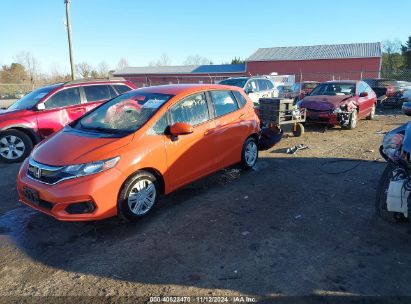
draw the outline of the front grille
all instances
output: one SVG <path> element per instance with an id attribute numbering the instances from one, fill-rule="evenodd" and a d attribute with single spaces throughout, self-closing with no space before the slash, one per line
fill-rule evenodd
<path id="1" fill-rule="evenodd" d="M 63 171 L 64 167 L 52 166 L 47 165 L 43 164 L 37 162 L 30 158 L 27 174 L 32 179 L 48 184 L 55 184 L 63 180 L 73 178 L 73 176 Z"/>

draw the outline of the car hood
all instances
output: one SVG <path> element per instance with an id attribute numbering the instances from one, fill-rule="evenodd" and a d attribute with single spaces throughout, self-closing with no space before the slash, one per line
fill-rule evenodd
<path id="1" fill-rule="evenodd" d="M 352 96 L 342 95 L 331 96 L 325 95 L 319 95 L 317 96 L 306 96 L 302 101 L 300 104 L 300 107 L 309 109 L 318 110 L 331 110 L 336 108 L 340 106 L 342 102 L 346 101 L 348 99 Z"/>
<path id="2" fill-rule="evenodd" d="M 53 166 L 57 166 L 86 163 L 117 156 L 119 155 L 114 155 L 117 150 L 129 144 L 132 140 L 133 134 L 121 138 L 115 137 L 101 137 L 96 134 L 88 133 L 83 133 L 63 129 L 63 130 L 50 137 L 46 140 L 40 143 L 33 151 L 31 157 L 37 162 Z"/>
<path id="3" fill-rule="evenodd" d="M 17 110 L 19 109 L 14 110 L 4 109 L 0 109 L 0 119 L 7 117 L 8 118 L 16 116 L 16 117 L 19 116 L 24 113 L 28 111 L 26 110 Z"/>

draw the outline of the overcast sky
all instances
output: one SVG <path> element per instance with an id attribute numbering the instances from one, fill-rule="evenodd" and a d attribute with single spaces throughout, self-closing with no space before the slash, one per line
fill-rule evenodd
<path id="1" fill-rule="evenodd" d="M 395 0 L 391 1 L 375 0 L 352 0 L 336 1 L 314 0 L 307 1 L 241 0 L 178 0 L 71 0 L 72 30 L 75 62 L 87 61 L 94 66 L 103 60 L 113 69 L 121 57 L 126 58 L 132 66 L 145 66 L 151 61 L 157 61 L 163 52 L 169 56 L 173 65 L 180 65 L 187 56 L 197 54 L 209 58 L 216 64 L 229 61 L 236 56 L 244 59 L 260 47 L 287 46 L 363 42 L 374 42 L 397 38 L 404 42 L 411 33 L 410 13 L 411 7 L 411 0 Z M 64 0 L 0 0 L 0 64 L 10 64 L 20 51 L 29 51 L 39 60 L 43 71 L 47 71 L 53 66 L 68 72 L 69 62 L 66 30 L 63 22 L 65 17 Z"/>

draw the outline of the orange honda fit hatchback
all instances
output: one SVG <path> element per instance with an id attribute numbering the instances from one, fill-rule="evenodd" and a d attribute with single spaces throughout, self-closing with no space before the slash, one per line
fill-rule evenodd
<path id="1" fill-rule="evenodd" d="M 17 179 L 19 197 L 22 202 L 60 220 L 70 221 L 99 220 L 117 215 L 128 220 L 135 220 L 149 212 L 159 194 L 167 194 L 178 188 L 218 170 L 239 162 L 246 168 L 254 167 L 258 157 L 259 120 L 254 110 L 252 101 L 237 87 L 218 85 L 168 85 L 140 89 L 128 92 L 105 103 L 71 123 L 62 130 L 39 144 L 21 166 Z"/>

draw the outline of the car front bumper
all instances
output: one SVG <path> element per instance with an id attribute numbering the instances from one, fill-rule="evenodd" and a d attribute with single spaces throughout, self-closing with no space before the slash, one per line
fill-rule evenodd
<path id="1" fill-rule="evenodd" d="M 27 175 L 28 160 L 26 159 L 21 168 L 17 177 L 17 188 L 20 202 L 62 221 L 86 221 L 99 220 L 111 217 L 117 215 L 117 197 L 124 180 L 123 174 L 115 168 L 96 174 L 63 181 L 53 185 L 45 184 L 41 182 L 34 180 Z M 35 204 L 27 198 L 27 189 L 38 194 L 38 200 Z M 80 213 L 72 213 L 77 209 L 72 206 L 81 206 L 86 203 L 90 208 Z"/>
<path id="2" fill-rule="evenodd" d="M 315 111 L 308 109 L 307 108 L 306 115 L 306 122 L 311 123 L 323 124 L 332 125 L 336 125 L 340 124 L 339 114 L 331 113 L 328 111 Z"/>

